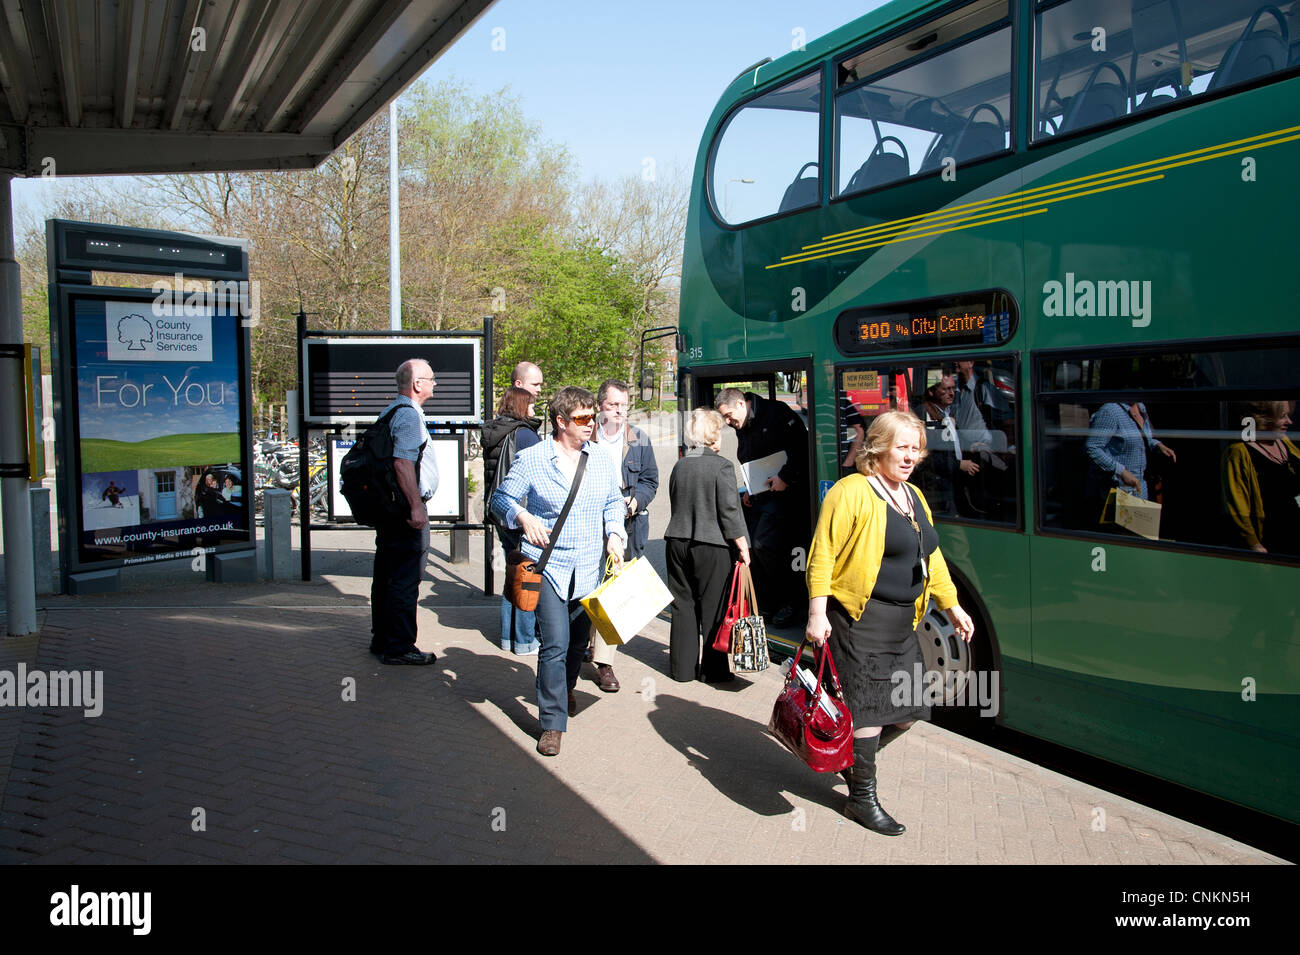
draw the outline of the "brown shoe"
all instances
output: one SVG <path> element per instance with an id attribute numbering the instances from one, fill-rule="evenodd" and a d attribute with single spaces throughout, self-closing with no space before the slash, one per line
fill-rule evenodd
<path id="1" fill-rule="evenodd" d="M 538 753 L 544 756 L 552 757 L 558 755 L 561 746 L 562 732 L 554 730 L 545 730 L 541 735 L 536 748 Z"/>
<path id="2" fill-rule="evenodd" d="M 601 690 L 608 693 L 618 692 L 620 689 L 620 684 L 615 675 L 611 665 L 605 664 L 598 664 L 598 685 Z"/>
<path id="3" fill-rule="evenodd" d="M 568 693 L 568 715 L 571 717 L 576 716 L 578 705 L 574 691 L 570 690 Z"/>

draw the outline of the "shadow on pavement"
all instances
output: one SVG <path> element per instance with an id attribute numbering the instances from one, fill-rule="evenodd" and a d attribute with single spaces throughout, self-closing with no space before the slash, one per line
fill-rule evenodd
<path id="1" fill-rule="evenodd" d="M 800 762 L 766 732 L 766 728 L 748 719 L 667 694 L 656 695 L 654 708 L 649 715 L 650 722 L 663 739 L 684 755 L 691 763 L 719 792 L 738 805 L 764 816 L 775 816 L 790 812 L 794 805 L 782 794 L 786 793 L 838 811 L 845 797 L 834 791 L 834 784 L 842 782 L 837 774 L 818 775 Z"/>

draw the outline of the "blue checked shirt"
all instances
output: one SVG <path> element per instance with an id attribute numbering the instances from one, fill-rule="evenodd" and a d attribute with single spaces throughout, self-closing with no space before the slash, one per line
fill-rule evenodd
<path id="1" fill-rule="evenodd" d="M 389 425 L 394 447 L 393 456 L 415 463 L 419 458 L 420 466 L 417 481 L 421 496 L 427 501 L 437 490 L 439 477 L 432 449 L 426 448 L 426 454 L 420 456 L 420 449 L 430 439 L 425 426 L 423 412 L 413 399 L 404 395 L 397 395 L 381 414 L 380 418 L 394 407 L 410 408 L 415 414 L 395 414 Z"/>
<path id="2" fill-rule="evenodd" d="M 1110 476 L 1113 487 L 1128 489 L 1121 479 L 1122 471 L 1127 470 L 1139 481 L 1138 496 L 1142 499 L 1148 499 L 1148 490 L 1145 475 L 1148 449 L 1153 450 L 1160 444 L 1152 435 L 1148 416 L 1144 405 L 1138 405 L 1144 423 L 1140 430 L 1129 413 L 1127 405 L 1112 402 L 1102 406 L 1092 417 L 1090 433 L 1085 445 L 1086 452 L 1097 467 Z"/>
<path id="3" fill-rule="evenodd" d="M 624 517 L 626 510 L 621 493 L 619 477 L 609 456 L 589 442 L 583 446 L 587 454 L 587 464 L 580 489 L 545 568 L 544 575 L 562 598 L 585 596 L 597 587 L 603 570 L 606 535 L 614 535 L 625 541 Z M 559 469 L 555 440 L 547 439 L 518 453 L 508 473 L 491 498 L 490 509 L 512 529 L 519 527 L 517 516 L 525 508 L 519 503 L 526 498 L 528 512 L 542 519 L 549 532 L 557 520 L 570 491 L 572 481 Z M 522 538 L 520 546 L 525 555 L 534 560 L 539 559 L 543 550 Z"/>

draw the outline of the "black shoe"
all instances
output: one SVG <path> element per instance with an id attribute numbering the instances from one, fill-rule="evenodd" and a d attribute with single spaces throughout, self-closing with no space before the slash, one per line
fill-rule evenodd
<path id="1" fill-rule="evenodd" d="M 435 663 L 437 659 L 436 654 L 430 652 L 426 653 L 413 649 L 399 655 L 386 654 L 381 656 L 381 663 L 388 665 L 429 665 Z"/>
<path id="2" fill-rule="evenodd" d="M 881 806 L 878 799 L 875 760 L 879 737 L 854 738 L 855 763 L 848 778 L 850 792 L 848 801 L 843 810 L 844 815 L 863 826 L 878 833 L 891 836 L 901 835 L 905 831 L 905 827 L 892 818 Z"/>
<path id="3" fill-rule="evenodd" d="M 568 716 L 573 717 L 577 715 L 578 705 L 574 691 L 570 690 L 568 693 Z"/>

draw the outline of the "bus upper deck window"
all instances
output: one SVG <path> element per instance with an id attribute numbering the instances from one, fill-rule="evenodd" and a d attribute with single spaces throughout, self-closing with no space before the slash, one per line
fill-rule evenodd
<path id="1" fill-rule="evenodd" d="M 811 73 L 742 104 L 725 121 L 713 144 L 709 182 L 713 209 L 718 220 L 734 226 L 820 203 L 821 73 Z"/>

